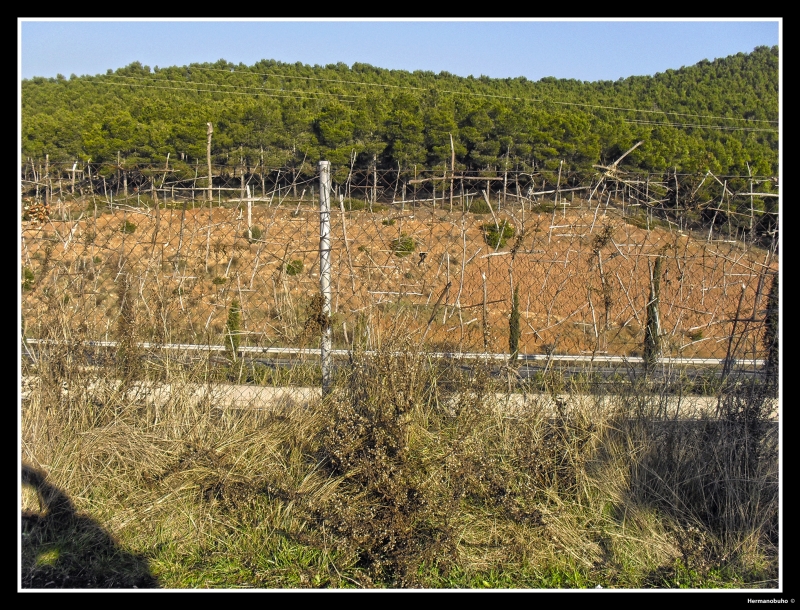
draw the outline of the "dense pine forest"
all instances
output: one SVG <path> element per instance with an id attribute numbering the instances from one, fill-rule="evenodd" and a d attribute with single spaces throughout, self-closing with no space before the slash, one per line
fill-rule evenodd
<path id="1" fill-rule="evenodd" d="M 503 79 L 380 69 L 366 64 L 313 66 L 264 60 L 250 66 L 223 61 L 179 67 L 149 67 L 136 62 L 105 75 L 26 79 L 22 83 L 22 160 L 48 158 L 53 161 L 149 163 L 184 162 L 189 167 L 206 156 L 206 123 L 214 124 L 212 157 L 214 165 L 310 168 L 323 157 L 336 166 L 405 170 L 414 167 L 449 167 L 454 150 L 456 169 L 475 171 L 500 169 L 551 172 L 560 165 L 574 176 L 587 176 L 596 164 L 611 163 L 640 139 L 644 143 L 624 159 L 629 171 L 703 173 L 710 171 L 718 176 L 778 176 L 778 47 L 759 47 L 749 52 L 649 76 L 636 76 L 614 81 L 585 82 L 547 77 L 533 83 L 523 77 Z"/>

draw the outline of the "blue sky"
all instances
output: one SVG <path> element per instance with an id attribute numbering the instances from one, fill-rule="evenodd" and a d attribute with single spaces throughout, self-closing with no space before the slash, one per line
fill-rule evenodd
<path id="1" fill-rule="evenodd" d="M 653 74 L 709 60 L 780 43 L 782 23 L 779 18 L 754 20 L 577 20 L 405 20 L 355 21 L 313 20 L 179 21 L 129 20 L 107 21 L 24 19 L 19 21 L 19 77 L 98 74 L 138 61 L 153 68 L 224 60 L 250 65 L 262 59 L 319 64 L 360 62 L 387 69 L 447 71 L 460 76 L 525 77 L 534 81 L 546 76 L 592 81 Z"/>

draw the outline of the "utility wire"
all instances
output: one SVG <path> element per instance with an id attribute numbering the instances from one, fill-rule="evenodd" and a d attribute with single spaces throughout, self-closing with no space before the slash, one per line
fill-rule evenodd
<path id="1" fill-rule="evenodd" d="M 354 99 L 341 99 L 345 98 L 366 98 L 362 96 L 333 92 L 312 92 L 266 88 L 248 87 L 210 83 L 203 83 L 192 81 L 184 81 L 166 80 L 169 82 L 178 84 L 184 82 L 196 85 L 187 87 L 173 86 L 164 86 L 124 82 L 107 82 L 99 81 L 99 84 L 114 85 L 122 87 L 134 87 L 181 91 L 182 90 L 198 92 L 239 95 L 260 95 L 267 97 L 301 99 L 320 99 L 320 95 L 334 97 L 345 103 L 353 103 Z M 747 127 L 709 125 L 701 124 L 662 122 L 631 119 L 622 119 L 625 123 L 655 125 L 686 128 L 698 128 L 728 131 L 761 131 L 777 133 L 776 129 Z M 256 91 L 241 91 L 199 88 L 203 86 L 222 86 L 236 88 L 256 89 Z M 520 98 L 509 98 L 525 101 L 535 102 L 540 100 Z M 268 91 L 284 91 L 288 94 L 265 93 Z M 141 77 L 123 77 L 144 80 L 154 80 Z M 551 102 L 558 104 L 571 104 L 566 102 Z M 595 108 L 611 108 L 613 107 L 591 106 Z M 629 109 L 616 108 L 620 110 L 631 110 Z M 459 94 L 461 92 L 450 92 Z M 295 95 L 299 93 L 306 95 Z"/>
<path id="2" fill-rule="evenodd" d="M 433 90 L 437 92 L 477 97 L 496 98 L 575 106 L 600 109 L 659 114 L 697 118 L 718 119 L 736 121 L 751 121 L 777 124 L 778 121 L 762 119 L 751 119 L 713 115 L 705 115 L 657 110 L 651 110 L 630 108 L 574 102 L 566 102 L 536 98 L 528 98 L 516 96 L 436 89 L 406 85 L 398 85 L 345 80 L 280 74 L 272 72 L 258 72 L 246 71 L 247 74 L 270 76 L 337 83 L 421 91 Z M 205 68 L 195 66 L 186 69 L 234 73 L 234 69 Z M 240 69 L 238 73 L 246 73 Z"/>
<path id="3" fill-rule="evenodd" d="M 355 98 L 366 97 L 344 93 L 328 92 L 300 91 L 274 88 L 234 85 L 193 81 L 184 81 L 169 79 L 154 79 L 146 77 L 138 77 L 122 75 L 110 75 L 116 78 L 121 78 L 139 80 L 146 80 L 152 82 L 158 82 L 175 83 L 181 85 L 192 85 L 209 86 L 226 87 L 240 89 L 254 89 L 256 94 L 262 91 L 278 91 L 286 93 L 296 93 L 310 95 L 337 95 L 343 97 L 351 97 Z M 226 93 L 237 93 L 233 91 L 224 91 Z"/>
<path id="4" fill-rule="evenodd" d="M 259 96 L 280 98 L 303 99 L 310 99 L 315 100 L 321 98 L 308 96 L 271 94 L 269 93 L 249 92 L 227 91 L 211 89 L 204 89 L 197 87 L 176 87 L 172 86 L 166 87 L 151 85 L 128 83 L 100 83 L 106 85 L 115 85 L 121 87 L 133 87 L 166 90 L 200 92 L 214 93 L 232 95 L 238 95 Z M 328 94 L 316 94 L 319 95 L 327 95 L 339 97 L 339 94 L 332 93 Z M 354 101 L 345 99 L 341 102 L 351 103 Z"/>
<path id="5" fill-rule="evenodd" d="M 677 123 L 664 122 L 629 119 L 623 119 L 624 122 L 634 124 L 643 124 L 665 126 L 684 128 L 697 128 L 723 130 L 749 131 L 768 132 L 777 133 L 777 129 L 765 128 L 755 128 L 728 126 Z"/>

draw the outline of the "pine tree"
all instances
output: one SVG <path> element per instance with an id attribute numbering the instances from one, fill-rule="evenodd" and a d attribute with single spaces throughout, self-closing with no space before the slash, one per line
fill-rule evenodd
<path id="1" fill-rule="evenodd" d="M 226 326 L 226 338 L 225 342 L 226 350 L 230 355 L 230 360 L 236 362 L 240 343 L 241 313 L 240 305 L 238 300 L 233 300 L 228 315 Z"/>
<path id="2" fill-rule="evenodd" d="M 654 266 L 650 286 L 649 301 L 646 308 L 647 316 L 643 354 L 643 358 L 646 371 L 651 372 L 661 355 L 660 336 L 659 307 L 660 281 L 662 262 L 662 258 L 660 255 L 656 260 Z"/>
<path id="3" fill-rule="evenodd" d="M 519 292 L 518 287 L 514 287 L 512 302 L 512 308 L 509 320 L 509 343 L 510 361 L 512 364 L 517 361 L 519 348 L 520 332 Z"/>

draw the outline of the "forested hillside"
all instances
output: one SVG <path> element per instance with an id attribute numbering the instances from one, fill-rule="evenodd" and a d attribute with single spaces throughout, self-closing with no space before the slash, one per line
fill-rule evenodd
<path id="1" fill-rule="evenodd" d="M 504 168 L 526 171 L 553 170 L 563 161 L 565 170 L 580 174 L 591 172 L 593 164 L 609 163 L 641 139 L 645 142 L 624 159 L 628 169 L 655 172 L 670 170 L 739 175 L 777 176 L 778 169 L 778 47 L 758 47 L 754 51 L 650 76 L 593 82 L 547 78 L 534 82 L 523 79 L 462 78 L 446 73 L 383 70 L 366 64 L 313 66 L 264 60 L 250 67 L 226 62 L 152 69 L 137 62 L 104 75 L 29 79 L 22 82 L 22 158 L 40 159 L 47 153 L 51 161 L 115 161 L 119 154 L 129 163 L 162 163 L 169 153 L 172 161 L 206 159 L 206 122 L 214 125 L 212 152 L 214 164 L 258 166 L 296 166 L 324 158 L 339 166 L 369 167 L 375 159 L 379 169 L 450 166 L 452 134 L 457 168 L 472 170 Z"/>

